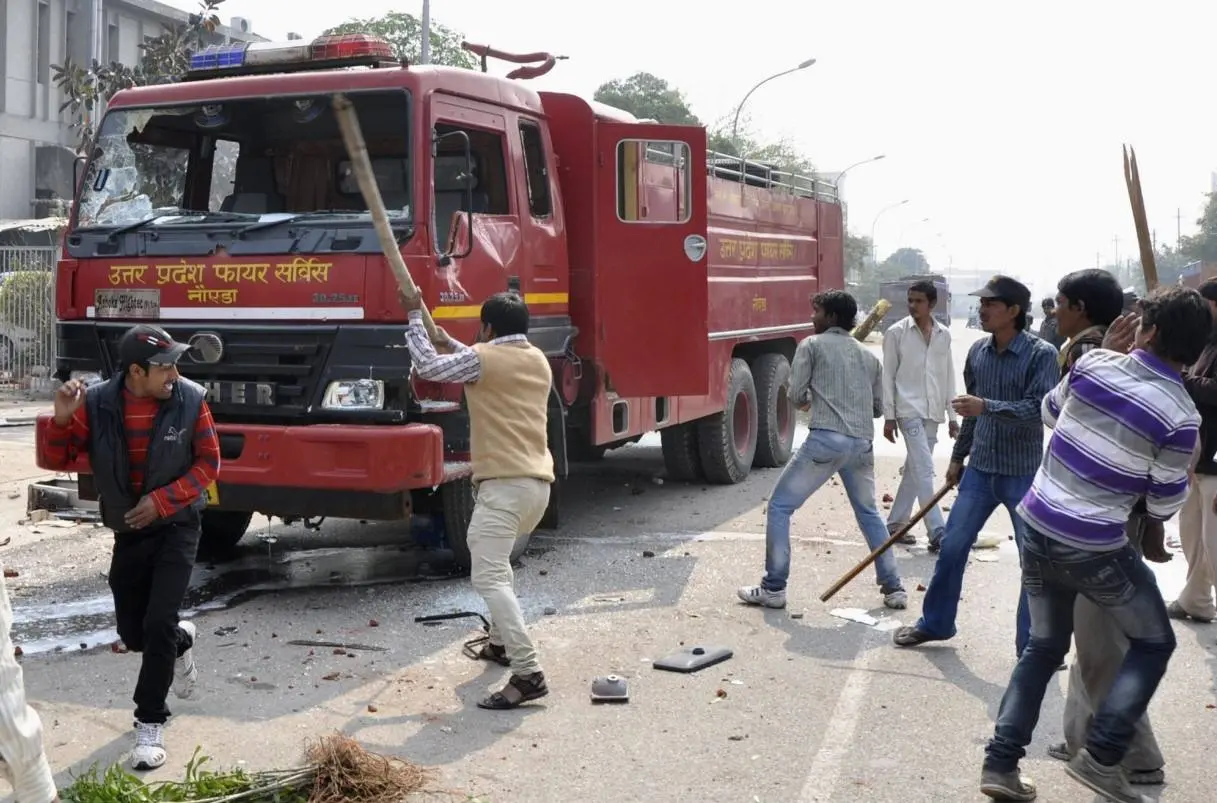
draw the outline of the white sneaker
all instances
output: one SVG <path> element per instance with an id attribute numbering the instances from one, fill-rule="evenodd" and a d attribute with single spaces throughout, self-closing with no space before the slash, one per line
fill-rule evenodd
<path id="1" fill-rule="evenodd" d="M 155 723 L 145 723 L 136 721 L 135 725 L 136 731 L 136 741 L 130 757 L 130 766 L 136 770 L 150 770 L 158 768 L 165 763 L 167 756 L 163 743 L 163 725 Z"/>
<path id="2" fill-rule="evenodd" d="M 745 603 L 771 608 L 784 608 L 786 604 L 786 591 L 770 591 L 760 586 L 746 586 L 737 590 L 738 597 Z"/>
<path id="3" fill-rule="evenodd" d="M 175 675 L 173 685 L 173 689 L 177 697 L 184 699 L 189 698 L 193 692 L 199 674 L 193 655 L 194 641 L 197 637 L 197 627 L 192 621 L 181 621 L 178 626 L 191 637 L 192 647 L 177 659 L 175 663 Z"/>
<path id="4" fill-rule="evenodd" d="M 907 608 L 908 600 L 908 593 L 902 588 L 898 588 L 894 590 L 883 590 L 884 600 L 884 605 L 890 609 L 899 610 L 903 610 Z"/>

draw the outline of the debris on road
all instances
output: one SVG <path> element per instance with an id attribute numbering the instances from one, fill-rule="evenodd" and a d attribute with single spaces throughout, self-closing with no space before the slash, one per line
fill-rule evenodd
<path id="1" fill-rule="evenodd" d="M 1001 536 L 991 533 L 981 532 L 978 537 L 972 548 L 973 550 L 982 549 L 997 549 L 1002 540 Z"/>
<path id="2" fill-rule="evenodd" d="M 874 626 L 878 623 L 877 619 L 869 614 L 863 609 L 852 608 L 846 609 L 839 608 L 830 611 L 830 615 L 858 623 L 870 626 Z"/>
<path id="3" fill-rule="evenodd" d="M 615 674 L 598 677 L 593 680 L 591 688 L 591 699 L 592 703 L 611 702 L 628 702 L 629 698 L 627 683 L 625 679 Z"/>
<path id="4" fill-rule="evenodd" d="M 680 649 L 664 657 L 655 660 L 652 665 L 655 669 L 685 673 L 690 673 L 726 661 L 733 656 L 733 650 L 720 646 L 685 646 Z"/>
<path id="5" fill-rule="evenodd" d="M 294 646 L 339 648 L 345 650 L 372 651 L 388 651 L 388 648 L 379 646 L 340 642 L 309 640 L 291 640 L 286 643 Z"/>

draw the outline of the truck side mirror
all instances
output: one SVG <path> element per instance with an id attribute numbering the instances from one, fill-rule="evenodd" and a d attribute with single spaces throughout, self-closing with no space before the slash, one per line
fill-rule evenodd
<path id="1" fill-rule="evenodd" d="M 433 199 L 431 217 L 431 226 L 433 233 L 433 244 L 436 249 L 441 265 L 448 265 L 452 260 L 466 257 L 472 252 L 473 242 L 473 222 L 472 218 L 473 194 L 473 159 L 470 139 L 467 132 L 460 129 L 440 134 L 433 128 L 432 135 L 432 150 L 433 164 L 439 153 L 439 145 L 443 140 L 453 137 L 459 137 L 463 140 L 464 152 L 464 162 L 462 171 L 458 179 L 462 187 L 466 235 L 464 248 L 457 254 L 459 226 L 451 226 L 447 244 L 441 245 L 438 241 L 438 230 L 435 211 L 436 205 Z"/>

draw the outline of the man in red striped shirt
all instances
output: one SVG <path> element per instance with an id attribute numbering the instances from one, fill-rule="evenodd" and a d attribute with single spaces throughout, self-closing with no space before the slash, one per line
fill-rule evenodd
<path id="1" fill-rule="evenodd" d="M 142 653 L 142 663 L 134 694 L 136 742 L 129 761 L 135 770 L 155 769 L 166 761 L 162 729 L 170 714 L 166 700 L 171 686 L 181 699 L 190 696 L 198 676 L 193 649 L 197 629 L 192 622 L 179 620 L 179 610 L 186 592 L 198 549 L 202 508 L 206 505 L 206 489 L 217 479 L 220 463 L 218 439 L 203 388 L 178 374 L 177 361 L 191 347 L 176 342 L 160 327 L 138 324 L 120 339 L 114 377 L 86 388 L 77 379 L 64 383 L 55 396 L 53 422 L 42 433 L 39 445 L 45 465 L 64 470 L 81 454 L 87 454 L 98 492 L 103 523 L 114 531 L 114 546 L 109 574 L 119 636 L 131 651 Z"/>

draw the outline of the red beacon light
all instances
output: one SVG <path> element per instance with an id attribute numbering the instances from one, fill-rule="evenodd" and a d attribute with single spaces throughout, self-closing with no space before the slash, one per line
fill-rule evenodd
<path id="1" fill-rule="evenodd" d="M 381 38 L 364 34 L 338 34 L 319 37 L 311 42 L 265 42 L 210 45 L 192 56 L 186 79 L 196 79 L 278 72 L 289 72 L 362 66 L 378 67 L 396 65 L 397 59 L 391 45 Z"/>

